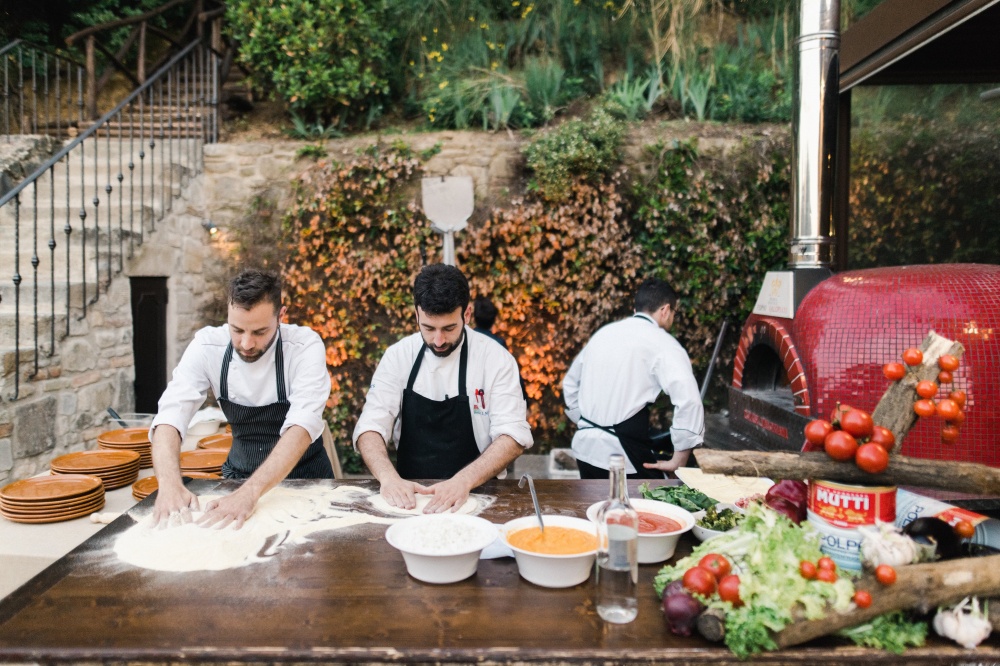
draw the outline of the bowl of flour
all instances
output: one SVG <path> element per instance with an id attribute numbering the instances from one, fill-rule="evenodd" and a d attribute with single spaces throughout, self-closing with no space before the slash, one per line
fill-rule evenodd
<path id="1" fill-rule="evenodd" d="M 389 544 L 401 552 L 409 574 L 416 579 L 428 583 L 443 584 L 461 581 L 475 574 L 482 550 L 495 541 L 498 535 L 497 527 L 485 519 L 470 515 L 452 514 L 427 514 L 404 519 L 390 526 L 386 532 L 386 539 Z"/>

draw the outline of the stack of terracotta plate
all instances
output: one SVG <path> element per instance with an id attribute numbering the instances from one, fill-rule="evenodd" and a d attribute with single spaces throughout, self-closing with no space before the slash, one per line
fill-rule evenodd
<path id="1" fill-rule="evenodd" d="M 155 476 L 152 476 L 137 480 L 132 486 L 132 495 L 137 501 L 141 501 L 158 489 L 158 482 Z M 183 476 L 195 479 L 221 479 L 221 474 L 185 471 Z"/>
<path id="2" fill-rule="evenodd" d="M 180 455 L 180 465 L 181 473 L 196 472 L 215 474 L 221 473 L 221 469 L 228 456 L 229 450 L 209 449 L 195 449 L 197 450 L 182 452 Z"/>
<path id="3" fill-rule="evenodd" d="M 219 433 L 207 436 L 199 440 L 197 444 L 197 449 L 211 449 L 224 450 L 228 451 L 232 447 L 233 439 L 233 435 L 226 433 Z"/>
<path id="4" fill-rule="evenodd" d="M 140 462 L 140 454 L 133 451 L 115 450 L 96 450 L 71 453 L 53 459 L 50 464 L 51 471 L 56 474 L 88 474 L 98 477 L 103 481 L 105 490 L 110 490 L 133 483 L 138 477 Z"/>
<path id="5" fill-rule="evenodd" d="M 101 509 L 105 502 L 105 489 L 99 477 L 84 475 L 54 475 L 30 478 L 12 483 L 0 490 L 0 514 L 11 521 L 25 523 L 46 523 L 63 521 L 84 516 Z"/>
<path id="6" fill-rule="evenodd" d="M 147 428 L 124 428 L 103 433 L 98 436 L 98 444 L 100 449 L 115 450 L 125 450 L 134 451 L 140 454 L 140 469 L 152 467 L 151 445 Z"/>

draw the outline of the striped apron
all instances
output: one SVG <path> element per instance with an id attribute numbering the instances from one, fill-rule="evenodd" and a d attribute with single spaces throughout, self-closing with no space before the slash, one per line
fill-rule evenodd
<path id="1" fill-rule="evenodd" d="M 256 407 L 240 405 L 229 400 L 228 387 L 228 372 L 234 351 L 232 343 L 227 346 L 221 370 L 219 404 L 232 428 L 233 444 L 222 470 L 223 477 L 229 479 L 245 479 L 254 473 L 272 451 L 280 438 L 280 431 L 290 407 L 285 386 L 282 345 L 279 331 L 275 353 L 275 365 L 278 401 L 270 404 Z M 332 466 L 319 437 L 310 445 L 296 465 L 286 478 L 333 478 Z"/>

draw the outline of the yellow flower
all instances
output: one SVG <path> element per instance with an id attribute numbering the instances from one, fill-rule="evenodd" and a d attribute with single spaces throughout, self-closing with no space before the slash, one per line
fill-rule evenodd
<path id="1" fill-rule="evenodd" d="M 435 118 L 434 114 L 430 114 L 429 117 L 429 121 L 433 123 L 435 119 Z"/>
<path id="2" fill-rule="evenodd" d="M 495 70 L 498 68 L 499 64 L 497 61 L 492 61 L 491 64 L 491 70 Z"/>
<path id="3" fill-rule="evenodd" d="M 410 60 L 409 63 L 410 66 L 414 66 L 414 64 L 415 64 L 413 60 Z"/>
<path id="4" fill-rule="evenodd" d="M 439 83 L 439 89 L 443 89 L 448 86 L 448 81 L 441 81 L 443 82 Z"/>
<path id="5" fill-rule="evenodd" d="M 427 41 L 427 37 L 425 36 L 421 36 L 421 40 L 422 42 L 426 42 Z"/>
<path id="6" fill-rule="evenodd" d="M 446 43 L 442 43 L 441 48 L 442 51 L 447 51 L 448 49 L 448 44 Z"/>
<path id="7" fill-rule="evenodd" d="M 473 16 L 469 16 L 469 21 L 471 22 L 475 22 L 475 17 Z"/>
<path id="8" fill-rule="evenodd" d="M 515 0 L 512 2 L 512 6 L 514 7 L 518 7 L 520 4 L 521 3 L 517 0 Z"/>
<path id="9" fill-rule="evenodd" d="M 436 28 L 433 28 L 433 33 L 436 34 L 438 33 L 438 28 L 434 27 Z"/>
<path id="10" fill-rule="evenodd" d="M 486 22 L 482 22 L 479 27 L 484 30 L 488 28 L 488 24 Z"/>
<path id="11" fill-rule="evenodd" d="M 495 48 L 495 44 L 491 42 L 488 41 L 486 44 L 490 50 L 494 50 Z"/>

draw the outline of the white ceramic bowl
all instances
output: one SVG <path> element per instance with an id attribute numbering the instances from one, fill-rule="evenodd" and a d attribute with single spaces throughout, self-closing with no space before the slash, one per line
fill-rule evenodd
<path id="1" fill-rule="evenodd" d="M 190 424 L 187 431 L 187 435 L 194 436 L 205 436 L 215 434 L 218 430 L 222 422 L 214 419 L 200 421 Z"/>
<path id="2" fill-rule="evenodd" d="M 475 574 L 482 550 L 497 539 L 498 530 L 495 525 L 484 519 L 475 516 L 445 513 L 421 515 L 404 519 L 390 526 L 385 534 L 387 542 L 401 552 L 409 574 L 414 578 L 428 583 L 445 584 L 463 580 Z"/>
<path id="3" fill-rule="evenodd" d="M 596 548 L 579 554 L 565 555 L 549 555 L 524 550 L 509 544 L 508 535 L 519 530 L 539 526 L 535 514 L 511 520 L 501 527 L 501 539 L 513 551 L 520 575 L 530 582 L 543 587 L 556 588 L 572 587 L 589 579 L 597 552 Z M 588 520 L 576 517 L 552 515 L 543 515 L 544 525 L 571 528 L 582 530 L 597 537 L 596 525 Z"/>
<path id="4" fill-rule="evenodd" d="M 678 506 L 657 500 L 638 498 L 628 500 L 635 510 L 664 516 L 680 523 L 682 528 L 674 532 L 654 534 L 640 532 L 638 540 L 638 560 L 639 564 L 662 562 L 671 558 L 681 535 L 691 530 L 695 525 L 695 518 L 690 512 Z M 598 510 L 604 501 L 588 506 L 587 513 L 587 518 L 596 523 Z"/>
<path id="5" fill-rule="evenodd" d="M 696 521 L 692 529 L 692 533 L 698 540 L 703 542 L 718 535 L 726 533 L 725 531 L 715 530 L 698 525 L 697 521 L 702 519 L 705 515 L 705 511 L 704 510 L 691 514 Z M 720 511 L 727 508 L 731 509 L 742 515 L 745 511 L 733 504 L 727 503 L 717 503 L 716 508 Z"/>

